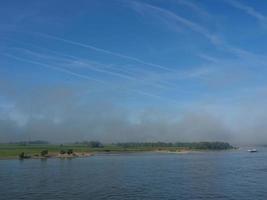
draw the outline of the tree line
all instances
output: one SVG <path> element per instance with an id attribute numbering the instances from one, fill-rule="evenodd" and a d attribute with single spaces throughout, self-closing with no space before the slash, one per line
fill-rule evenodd
<path id="1" fill-rule="evenodd" d="M 163 147 L 171 147 L 195 149 L 212 150 L 220 150 L 231 149 L 234 147 L 229 144 L 230 143 L 224 142 L 190 142 L 192 143 L 186 142 L 167 143 L 165 142 L 140 142 L 142 143 L 136 142 L 130 142 L 126 143 L 117 143 L 116 145 L 121 147 L 128 148 L 135 148 L 140 147 L 138 148 L 145 147 L 154 147 L 158 148 Z"/>

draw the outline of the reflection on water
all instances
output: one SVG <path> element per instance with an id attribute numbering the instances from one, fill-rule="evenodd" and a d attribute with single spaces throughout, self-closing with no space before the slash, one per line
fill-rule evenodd
<path id="1" fill-rule="evenodd" d="M 121 200 L 128 199 L 225 199 L 267 199 L 267 151 L 263 148 L 258 154 L 250 154 L 244 151 L 224 152 L 193 153 L 189 154 L 153 154 L 149 153 L 139 154 L 107 155 L 101 155 L 88 158 L 84 158 L 69 160 L 49 159 L 51 160 L 10 160 L 0 161 L 0 199 L 46 199 L 56 200 L 59 199 L 71 200 L 80 199 L 117 199 Z"/>

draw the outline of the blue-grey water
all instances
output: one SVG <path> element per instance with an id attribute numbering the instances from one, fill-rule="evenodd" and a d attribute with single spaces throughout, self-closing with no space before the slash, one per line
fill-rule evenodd
<path id="1" fill-rule="evenodd" d="M 185 154 L 144 153 L 134 154 L 108 155 L 100 155 L 87 158 L 83 158 L 68 160 L 52 159 L 46 160 L 4 160 L 0 161 L 0 199 L 7 200 L 25 199 L 30 200 L 84 200 L 112 199 L 121 200 L 163 199 L 174 200 L 212 199 L 229 200 L 267 200 L 267 149 L 262 149 L 257 153 L 249 153 L 245 150 L 218 152 L 195 153 Z"/>

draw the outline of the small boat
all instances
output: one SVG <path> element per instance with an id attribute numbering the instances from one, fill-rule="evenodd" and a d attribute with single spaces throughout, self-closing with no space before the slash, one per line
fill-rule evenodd
<path id="1" fill-rule="evenodd" d="M 248 152 L 253 153 L 258 152 L 257 149 L 249 149 Z"/>

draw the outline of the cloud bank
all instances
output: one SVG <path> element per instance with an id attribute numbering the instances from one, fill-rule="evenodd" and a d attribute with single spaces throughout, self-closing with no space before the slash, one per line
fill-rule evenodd
<path id="1" fill-rule="evenodd" d="M 266 106 L 257 109 L 253 105 L 253 112 L 250 111 L 249 104 L 242 103 L 247 109 L 242 108 L 242 112 L 238 111 L 238 108 L 233 108 L 221 107 L 211 108 L 209 104 L 196 105 L 188 108 L 180 109 L 169 109 L 165 106 L 161 106 L 160 108 L 147 106 L 137 110 L 130 109 L 118 103 L 106 99 L 100 100 L 89 95 L 86 97 L 87 88 L 59 85 L 50 87 L 46 86 L 39 86 L 29 91 L 25 88 L 22 91 L 13 84 L 7 81 L 5 85 L 2 80 L 1 89 L 1 94 L 5 96 L 9 103 L 1 107 L 0 118 L 0 142 L 6 142 L 24 140 L 45 140 L 56 143 L 67 142 L 72 142 L 84 140 L 99 140 L 103 142 L 156 141 L 164 141 L 168 142 L 181 141 L 187 142 L 200 141 L 227 141 L 235 144 L 260 143 L 267 141 L 265 120 L 263 110 L 267 110 Z M 234 113 L 236 111 L 236 115 L 228 116 Z M 258 102 L 260 106 L 264 102 Z"/>

